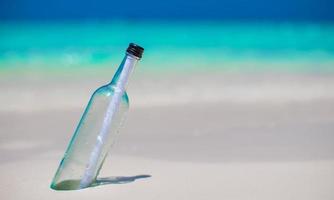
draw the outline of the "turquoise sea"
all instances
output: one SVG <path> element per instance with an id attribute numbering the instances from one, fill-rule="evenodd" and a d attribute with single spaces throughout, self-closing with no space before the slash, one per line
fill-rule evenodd
<path id="1" fill-rule="evenodd" d="M 65 22 L 51 22 L 47 23 L 33 22 L 26 23 L 2 22 L 0 26 L 0 71 L 25 70 L 29 69 L 44 70 L 52 69 L 67 70 L 75 70 L 79 68 L 95 67 L 100 68 L 118 64 L 129 42 L 135 42 L 145 47 L 145 54 L 142 62 L 146 70 L 206 70 L 215 69 L 238 71 L 278 70 L 289 71 L 334 71 L 334 24 L 297 23 L 233 22 L 173 22 L 163 21 L 135 22 L 115 21 L 113 22 L 89 22 L 85 23 Z"/>

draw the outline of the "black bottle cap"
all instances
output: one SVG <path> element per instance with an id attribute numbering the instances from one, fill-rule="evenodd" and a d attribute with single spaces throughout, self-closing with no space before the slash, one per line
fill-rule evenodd
<path id="1" fill-rule="evenodd" d="M 128 48 L 127 48 L 126 52 L 139 58 L 141 58 L 144 51 L 144 48 L 140 47 L 140 46 L 133 43 L 130 43 Z"/>

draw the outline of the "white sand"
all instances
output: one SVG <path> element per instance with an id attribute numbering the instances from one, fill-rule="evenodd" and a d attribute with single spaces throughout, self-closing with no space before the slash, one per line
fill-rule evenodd
<path id="1" fill-rule="evenodd" d="M 103 168 L 101 177 L 112 176 L 131 176 L 148 174 L 152 177 L 125 184 L 113 184 L 76 191 L 61 192 L 50 190 L 49 185 L 77 122 L 92 90 L 109 77 L 85 77 L 87 81 L 82 81 L 80 77 L 74 81 L 67 78 L 57 83 L 57 79 L 26 76 L 19 80 L 4 78 L 0 80 L 1 95 L 0 122 L 1 131 L 0 136 L 0 175 L 2 179 L 0 186 L 0 199 L 194 199 L 334 199 L 334 75 L 314 74 L 218 74 L 168 75 L 156 77 L 152 75 L 137 75 L 131 82 L 129 91 L 131 107 L 125 126 Z"/>

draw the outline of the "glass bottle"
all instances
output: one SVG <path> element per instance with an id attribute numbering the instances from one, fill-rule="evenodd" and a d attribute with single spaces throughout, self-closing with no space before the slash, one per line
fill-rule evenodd
<path id="1" fill-rule="evenodd" d="M 114 141 L 114 137 L 119 129 L 125 114 L 129 107 L 129 102 L 127 94 L 125 90 L 130 75 L 138 61 L 142 56 L 144 49 L 136 44 L 130 43 L 123 60 L 110 83 L 99 88 L 94 92 L 84 112 L 66 151 L 51 184 L 51 188 L 57 190 L 72 190 L 85 188 L 90 186 L 94 183 L 106 157 L 108 152 Z"/>

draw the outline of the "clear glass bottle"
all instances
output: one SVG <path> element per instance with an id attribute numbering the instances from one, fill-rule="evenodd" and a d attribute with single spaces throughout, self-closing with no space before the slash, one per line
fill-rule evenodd
<path id="1" fill-rule="evenodd" d="M 129 102 L 127 94 L 125 90 L 129 77 L 137 62 L 141 58 L 144 49 L 136 44 L 130 43 L 123 60 L 110 83 L 97 89 L 93 94 L 85 110 L 73 136 L 51 184 L 51 188 L 57 190 L 72 190 L 85 188 L 91 186 L 95 181 L 109 150 L 113 143 L 115 134 L 117 133 L 124 118 L 125 114 L 129 107 Z"/>

